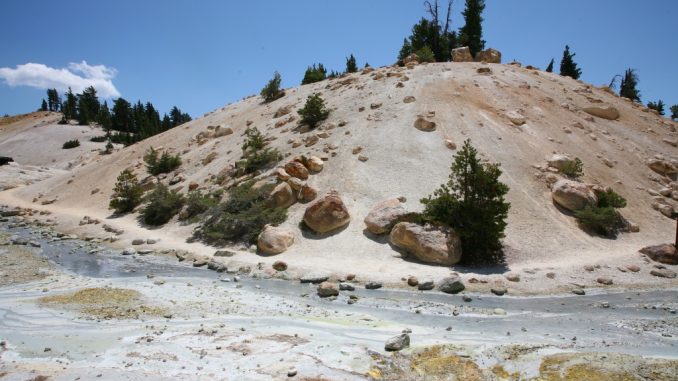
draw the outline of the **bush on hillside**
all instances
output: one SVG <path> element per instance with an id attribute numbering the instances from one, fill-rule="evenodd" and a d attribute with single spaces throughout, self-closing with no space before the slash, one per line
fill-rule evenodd
<path id="1" fill-rule="evenodd" d="M 135 174 L 130 169 L 125 169 L 118 175 L 111 199 L 109 204 L 109 208 L 114 210 L 117 214 L 127 213 L 133 211 L 135 207 L 141 203 L 142 199 L 143 191 Z"/>
<path id="2" fill-rule="evenodd" d="M 163 173 L 168 173 L 180 167 L 182 163 L 181 158 L 177 155 L 170 155 L 166 150 L 158 157 L 158 151 L 151 147 L 144 158 L 148 172 L 153 175 L 156 176 Z"/>
<path id="3" fill-rule="evenodd" d="M 218 205 L 218 198 L 214 197 L 213 195 L 205 194 L 198 190 L 189 192 L 189 193 L 186 199 L 185 207 L 180 218 L 185 220 L 189 220 L 201 214 Z"/>
<path id="4" fill-rule="evenodd" d="M 141 213 L 140 217 L 145 224 L 153 226 L 163 225 L 181 210 L 185 202 L 183 195 L 175 191 L 171 191 L 167 186 L 159 183 L 149 195 L 145 197 L 146 204 Z"/>
<path id="5" fill-rule="evenodd" d="M 316 127 L 318 123 L 328 118 L 330 111 L 326 107 L 322 98 L 319 93 L 315 93 L 309 96 L 303 108 L 297 111 L 301 118 L 301 122 L 307 125 L 312 129 Z"/>
<path id="6" fill-rule="evenodd" d="M 104 142 L 108 140 L 108 136 L 104 135 L 100 135 L 102 136 L 95 136 L 91 138 L 90 139 L 91 142 L 95 142 L 99 143 Z"/>
<path id="7" fill-rule="evenodd" d="M 415 53 L 418 58 L 419 62 L 423 63 L 426 62 L 435 62 L 435 57 L 433 52 L 429 46 L 427 45 L 426 45 L 417 51 Z"/>
<path id="8" fill-rule="evenodd" d="M 587 207 L 580 211 L 574 213 L 578 221 L 583 228 L 604 236 L 614 237 L 626 226 L 626 222 L 617 209 L 626 207 L 626 200 L 620 195 L 611 189 L 605 191 L 598 194 L 598 202 L 596 206 L 592 207 Z"/>
<path id="9" fill-rule="evenodd" d="M 274 76 L 261 91 L 260 94 L 265 102 L 271 102 L 280 98 L 284 96 L 284 92 L 280 90 L 281 78 L 280 74 L 276 71 L 274 74 Z"/>
<path id="10" fill-rule="evenodd" d="M 64 149 L 70 149 L 75 148 L 80 146 L 79 140 L 75 139 L 67 141 L 62 145 L 63 150 Z"/>
<path id="11" fill-rule="evenodd" d="M 583 176 L 583 163 L 579 158 L 575 158 L 575 159 L 564 164 L 560 170 L 565 175 L 572 179 L 578 179 Z"/>
<path id="12" fill-rule="evenodd" d="M 277 225 L 285 221 L 288 212 L 283 208 L 271 208 L 266 205 L 266 199 L 274 185 L 268 185 L 256 190 L 252 189 L 253 181 L 247 181 L 230 190 L 227 201 L 207 211 L 207 219 L 194 233 L 194 238 L 213 245 L 222 245 L 236 243 L 254 243 L 266 224 Z"/>
<path id="13" fill-rule="evenodd" d="M 504 232 L 510 204 L 504 201 L 504 197 L 509 190 L 508 186 L 499 181 L 501 171 L 498 164 L 480 163 L 476 150 L 467 139 L 454 158 L 448 183 L 444 184 L 430 196 L 421 200 L 425 207 L 422 216 L 423 221 L 452 227 L 459 235 L 462 242 L 462 262 L 474 264 L 496 263 L 501 261 L 501 244 L 500 239 L 504 237 Z"/>
<path id="14" fill-rule="evenodd" d="M 256 127 L 252 127 L 245 130 L 246 139 L 242 146 L 243 154 L 242 160 L 236 164 L 238 170 L 233 174 L 238 175 L 249 174 L 265 168 L 274 163 L 282 159 L 282 156 L 278 150 L 266 147 L 268 143 L 266 141 L 264 135 L 260 133 Z"/>

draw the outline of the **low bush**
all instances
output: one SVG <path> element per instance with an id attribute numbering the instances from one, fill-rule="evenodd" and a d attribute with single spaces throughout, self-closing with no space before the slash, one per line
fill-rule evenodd
<path id="1" fill-rule="evenodd" d="M 617 209 L 626 207 L 626 200 L 620 195 L 615 192 L 610 188 L 605 191 L 598 194 L 598 202 L 596 206 L 588 207 L 574 213 L 579 223 L 583 228 L 604 236 L 612 237 L 616 237 L 619 231 L 626 227 L 627 223 Z"/>
<path id="2" fill-rule="evenodd" d="M 138 181 L 137 177 L 132 171 L 125 169 L 118 175 L 111 199 L 109 204 L 109 208 L 114 210 L 117 214 L 127 213 L 133 211 L 135 207 L 141 203 L 143 194 L 143 190 Z"/>
<path id="3" fill-rule="evenodd" d="M 90 138 L 90 141 L 93 142 L 98 142 L 96 143 L 104 142 L 108 140 L 108 136 L 104 135 L 100 136 L 97 136 Z"/>
<path id="4" fill-rule="evenodd" d="M 327 74 L 326 70 L 322 64 L 317 65 L 313 64 L 313 66 L 309 66 L 306 71 L 303 79 L 301 84 L 303 85 L 321 81 L 326 79 Z"/>
<path id="5" fill-rule="evenodd" d="M 218 198 L 213 195 L 205 194 L 198 190 L 189 192 L 189 193 L 186 199 L 186 205 L 181 218 L 188 220 L 201 214 L 214 207 L 218 204 Z"/>
<path id="6" fill-rule="evenodd" d="M 578 158 L 576 158 L 572 161 L 568 162 L 561 168 L 561 172 L 567 176 L 572 179 L 578 179 L 583 176 L 583 162 Z"/>
<path id="7" fill-rule="evenodd" d="M 245 130 L 246 139 L 242 147 L 243 153 L 242 160 L 236 164 L 238 170 L 233 174 L 238 175 L 249 174 L 265 168 L 271 164 L 281 160 L 282 156 L 278 150 L 265 147 L 267 144 L 264 137 L 255 126 Z"/>
<path id="8" fill-rule="evenodd" d="M 318 123 L 328 118 L 330 111 L 326 107 L 322 98 L 318 93 L 309 96 L 303 108 L 297 111 L 301 118 L 301 122 L 307 125 L 312 129 L 316 127 Z"/>
<path id="9" fill-rule="evenodd" d="M 163 173 L 168 173 L 180 167 L 182 163 L 181 158 L 177 155 L 170 155 L 166 150 L 158 157 L 158 151 L 151 147 L 144 158 L 148 172 L 153 175 L 156 176 Z"/>
<path id="10" fill-rule="evenodd" d="M 63 150 L 64 149 L 70 149 L 75 148 L 80 146 L 79 140 L 75 139 L 67 141 L 62 145 Z"/>
<path id="11" fill-rule="evenodd" d="M 158 184 L 150 194 L 144 199 L 147 203 L 142 210 L 140 217 L 145 224 L 155 226 L 163 225 L 181 210 L 185 202 L 184 196 L 175 191 L 170 191 L 168 187 L 162 184 Z"/>
<path id="12" fill-rule="evenodd" d="M 194 232 L 194 238 L 213 245 L 221 245 L 244 242 L 253 244 L 265 225 L 270 224 L 276 225 L 284 222 L 287 216 L 287 211 L 283 208 L 271 208 L 266 205 L 266 198 L 274 185 L 268 185 L 256 190 L 252 189 L 253 181 L 249 181 L 239 185 L 231 190 L 226 201 L 211 209 L 206 212 L 207 218 L 203 224 Z"/>
<path id="13" fill-rule="evenodd" d="M 437 61 L 435 59 L 434 53 L 428 45 L 426 45 L 414 53 L 418 56 L 418 61 L 422 63 L 426 62 L 428 63 Z"/>

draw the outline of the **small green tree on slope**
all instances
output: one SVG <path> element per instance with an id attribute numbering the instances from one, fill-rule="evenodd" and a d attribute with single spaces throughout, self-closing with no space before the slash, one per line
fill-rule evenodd
<path id="1" fill-rule="evenodd" d="M 560 69 L 560 75 L 564 76 L 568 76 L 576 80 L 580 78 L 581 74 L 581 69 L 576 66 L 578 65 L 574 62 L 573 57 L 577 54 L 570 53 L 570 49 L 568 45 L 566 45 L 561 62 Z"/>
<path id="2" fill-rule="evenodd" d="M 346 73 L 353 73 L 358 71 L 358 69 L 355 57 L 354 57 L 352 53 L 346 60 Z"/>
<path id="3" fill-rule="evenodd" d="M 627 98 L 635 102 L 640 102 L 640 93 L 636 87 L 638 83 L 638 77 L 634 69 L 630 68 L 626 70 L 624 75 L 621 80 L 619 96 Z"/>
<path id="4" fill-rule="evenodd" d="M 463 146 L 455 156 L 448 182 L 444 184 L 430 196 L 421 200 L 425 207 L 422 217 L 426 221 L 451 227 L 459 234 L 462 242 L 463 256 L 462 261 L 466 263 L 493 263 L 498 261 L 501 247 L 500 239 L 504 237 L 504 232 L 510 204 L 503 199 L 510 189 L 507 185 L 499 181 L 501 171 L 498 164 L 481 163 L 477 155 L 477 151 L 467 139 Z"/>
<path id="5" fill-rule="evenodd" d="M 553 71 L 554 63 L 554 59 L 551 59 L 551 60 L 548 65 L 545 71 L 551 73 Z"/>
<path id="6" fill-rule="evenodd" d="M 135 174 L 130 169 L 125 169 L 118 176 L 109 205 L 109 209 L 114 209 L 116 213 L 126 213 L 130 212 L 141 203 L 142 199 L 143 191 L 139 183 Z"/>
<path id="7" fill-rule="evenodd" d="M 281 78 L 280 74 L 276 71 L 274 74 L 274 76 L 261 91 L 261 95 L 265 102 L 271 102 L 283 96 L 285 94 L 280 90 Z"/>

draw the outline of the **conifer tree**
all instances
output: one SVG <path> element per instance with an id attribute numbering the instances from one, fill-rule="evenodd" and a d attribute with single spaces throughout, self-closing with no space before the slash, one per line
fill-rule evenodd
<path id="1" fill-rule="evenodd" d="M 99 112 L 97 116 L 97 122 L 105 131 L 108 136 L 110 134 L 111 124 L 111 116 L 110 111 L 107 104 L 107 101 L 104 101 L 103 105 L 100 107 Z"/>
<path id="2" fill-rule="evenodd" d="M 483 19 L 481 15 L 485 7 L 485 0 L 466 0 L 466 6 L 462 14 L 465 20 L 465 25 L 460 30 L 459 35 L 459 39 L 462 46 L 468 46 L 472 56 L 475 57 L 477 53 L 484 49 L 485 42 L 482 38 L 482 23 Z"/>
<path id="3" fill-rule="evenodd" d="M 671 115 L 671 119 L 674 120 L 678 119 L 678 104 L 677 104 L 670 106 Z"/>
<path id="4" fill-rule="evenodd" d="M 59 111 L 61 103 L 61 100 L 58 93 L 56 89 L 52 88 L 54 89 L 47 89 L 47 98 L 48 110 L 51 111 Z"/>
<path id="5" fill-rule="evenodd" d="M 551 73 L 553 71 L 554 63 L 554 59 L 551 59 L 551 60 L 547 67 L 545 71 Z"/>
<path id="6" fill-rule="evenodd" d="M 352 53 L 346 60 L 346 73 L 353 73 L 358 71 L 358 69 L 355 57 L 354 57 Z"/>
<path id="7" fill-rule="evenodd" d="M 126 213 L 130 212 L 141 203 L 142 199 L 143 191 L 135 174 L 130 169 L 125 169 L 118 176 L 109 205 L 109 209 L 114 209 L 116 213 Z"/>
<path id="8" fill-rule="evenodd" d="M 457 46 L 457 36 L 456 32 L 450 30 L 451 22 L 452 0 L 448 0 L 446 15 L 441 14 L 441 10 L 437 0 L 432 2 L 427 0 L 424 4 L 430 19 L 423 18 L 416 24 L 412 28 L 410 36 L 404 40 L 403 45 L 399 53 L 398 59 L 398 63 L 402 64 L 403 59 L 413 53 L 421 50 L 426 46 L 430 47 L 436 62 L 445 62 L 451 60 L 451 50 Z"/>
<path id="9" fill-rule="evenodd" d="M 635 102 L 640 102 L 640 94 L 636 87 L 638 83 L 638 77 L 634 69 L 630 68 L 626 70 L 624 75 L 621 80 L 619 96 L 627 98 Z"/>
<path id="10" fill-rule="evenodd" d="M 312 129 L 316 127 L 318 123 L 328 118 L 330 112 L 325 106 L 323 98 L 318 93 L 314 93 L 308 97 L 306 102 L 303 108 L 297 111 L 301 118 L 301 122 L 308 125 Z"/>
<path id="11" fill-rule="evenodd" d="M 43 111 L 48 111 L 48 106 L 46 101 L 43 97 L 40 110 Z"/>
<path id="12" fill-rule="evenodd" d="M 658 100 L 657 102 L 648 102 L 647 107 L 658 112 L 659 114 L 663 116 L 665 114 L 664 110 L 664 106 L 665 106 L 662 100 Z"/>
<path id="13" fill-rule="evenodd" d="M 260 94 L 265 102 L 271 102 L 279 98 L 285 94 L 280 89 L 281 79 L 281 75 L 275 70 L 274 76 L 261 91 Z"/>
<path id="14" fill-rule="evenodd" d="M 70 87 L 66 93 L 66 98 L 62 107 L 62 111 L 66 120 L 75 119 L 78 117 L 77 112 L 77 105 L 78 101 L 76 96 L 73 93 Z"/>
<path id="15" fill-rule="evenodd" d="M 578 68 L 576 63 L 574 62 L 573 58 L 576 54 L 570 52 L 569 46 L 566 45 L 561 62 L 560 69 L 560 75 L 564 76 L 568 76 L 576 80 L 581 76 L 581 69 Z"/>
<path id="16" fill-rule="evenodd" d="M 504 232 L 510 204 L 505 201 L 504 197 L 510 188 L 499 180 L 501 172 L 498 164 L 486 164 L 481 162 L 477 155 L 477 150 L 471 145 L 470 140 L 466 140 L 454 158 L 448 183 L 444 184 L 430 196 L 421 200 L 425 207 L 423 214 L 424 220 L 448 226 L 454 229 L 459 235 L 462 241 L 463 261 L 467 263 L 484 263 L 497 261 L 497 254 L 501 247 L 500 239 L 504 237 Z"/>
<path id="17" fill-rule="evenodd" d="M 321 81 L 326 79 L 327 73 L 326 69 L 324 68 L 323 64 L 314 64 L 308 67 L 306 71 L 302 80 L 302 85 L 308 84 Z"/>

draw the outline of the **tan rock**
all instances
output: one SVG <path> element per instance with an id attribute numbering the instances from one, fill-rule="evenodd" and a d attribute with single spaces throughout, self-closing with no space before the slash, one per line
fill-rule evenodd
<path id="1" fill-rule="evenodd" d="M 445 140 L 445 145 L 448 149 L 452 150 L 456 150 L 457 149 L 457 145 L 452 140 L 446 139 Z"/>
<path id="2" fill-rule="evenodd" d="M 294 235 L 292 232 L 282 228 L 270 225 L 266 225 L 258 237 L 257 244 L 258 249 L 264 254 L 271 255 L 279 254 L 287 250 L 294 242 Z"/>
<path id="3" fill-rule="evenodd" d="M 436 128 L 436 123 L 431 121 L 429 121 L 420 116 L 419 116 L 414 123 L 414 127 L 422 131 L 431 132 L 429 131 L 434 131 Z"/>
<path id="4" fill-rule="evenodd" d="M 278 207 L 287 208 L 292 205 L 296 202 L 296 198 L 291 187 L 286 181 L 277 185 L 272 191 L 269 197 L 269 202 L 272 207 Z"/>
<path id="5" fill-rule="evenodd" d="M 325 195 L 308 206 L 304 215 L 303 220 L 308 227 L 317 233 L 326 233 L 340 228 L 346 225 L 350 222 L 350 215 L 345 205 L 336 190 L 331 190 Z"/>
<path id="6" fill-rule="evenodd" d="M 678 265 L 678 252 L 673 244 L 659 244 L 661 245 L 649 246 L 644 248 L 639 251 L 644 254 L 649 258 L 654 261 L 670 265 Z"/>
<path id="7" fill-rule="evenodd" d="M 276 118 L 289 114 L 292 110 L 292 109 L 291 105 L 287 105 L 289 106 L 280 107 L 275 113 L 273 117 Z"/>
<path id="8" fill-rule="evenodd" d="M 301 200 L 305 202 L 308 202 L 314 200 L 317 196 L 317 190 L 309 185 L 308 184 L 304 184 L 301 188 L 300 190 Z"/>
<path id="9" fill-rule="evenodd" d="M 408 96 L 404 97 L 403 101 L 405 104 L 412 103 L 416 101 L 416 98 L 413 96 Z"/>
<path id="10" fill-rule="evenodd" d="M 491 48 L 486 49 L 486 50 L 479 52 L 476 57 L 476 61 L 481 62 L 501 64 L 501 52 Z"/>
<path id="11" fill-rule="evenodd" d="M 526 123 L 526 119 L 519 111 L 515 110 L 506 113 L 506 117 L 516 126 L 520 126 Z"/>
<path id="12" fill-rule="evenodd" d="M 668 176 L 674 175 L 678 172 L 678 168 L 670 162 L 662 159 L 654 158 L 647 161 L 647 164 L 653 171 L 662 175 L 670 175 Z"/>
<path id="13" fill-rule="evenodd" d="M 216 138 L 233 134 L 233 132 L 232 128 L 221 125 L 217 125 L 212 135 Z"/>
<path id="14" fill-rule="evenodd" d="M 292 177 L 288 179 L 287 182 L 293 190 L 297 191 L 301 190 L 305 183 L 304 181 L 299 179 L 295 177 Z"/>
<path id="15" fill-rule="evenodd" d="M 594 106 L 590 106 L 592 107 L 587 107 L 583 109 L 583 111 L 593 116 L 609 120 L 617 120 L 620 116 L 619 111 L 614 107 L 610 106 L 604 107 Z"/>
<path id="16" fill-rule="evenodd" d="M 548 165 L 561 171 L 567 166 L 572 164 L 574 160 L 568 156 L 563 154 L 554 154 L 548 161 Z"/>
<path id="17" fill-rule="evenodd" d="M 461 259 L 462 254 L 461 249 L 461 241 L 458 235 L 450 229 L 444 229 L 439 227 L 425 226 L 407 222 L 399 222 L 392 229 L 389 237 L 391 244 L 413 255 L 418 259 L 424 262 L 442 265 L 452 265 L 458 263 Z"/>
<path id="18" fill-rule="evenodd" d="M 554 184 L 552 188 L 552 198 L 557 204 L 566 209 L 572 211 L 582 210 L 587 206 L 595 206 L 597 203 L 597 198 L 593 191 L 585 184 L 583 183 L 571 180 L 561 179 Z"/>
<path id="19" fill-rule="evenodd" d="M 399 222 L 403 217 L 407 215 L 407 210 L 403 207 L 401 202 L 396 198 L 391 198 L 378 203 L 373 207 L 365 218 L 364 221 L 369 231 L 374 234 L 382 234 L 389 233 L 395 224 Z"/>
<path id="20" fill-rule="evenodd" d="M 315 172 L 321 172 L 324 166 L 324 162 L 319 157 L 315 156 L 311 156 L 306 162 L 306 166 L 310 171 Z"/>
<path id="21" fill-rule="evenodd" d="M 291 176 L 304 180 L 308 179 L 309 175 L 307 168 L 301 163 L 295 161 L 291 161 L 284 166 L 284 170 Z"/>
<path id="22" fill-rule="evenodd" d="M 287 181 L 291 176 L 282 168 L 277 168 L 275 172 L 278 180 L 283 181 Z"/>
<path id="23" fill-rule="evenodd" d="M 317 289 L 317 292 L 320 297 L 326 297 L 337 296 L 339 293 L 339 291 L 336 284 L 334 283 L 325 281 L 325 282 L 320 283 Z"/>
<path id="24" fill-rule="evenodd" d="M 452 50 L 452 61 L 455 62 L 473 62 L 474 60 L 472 55 L 471 54 L 469 47 L 460 47 Z"/>

